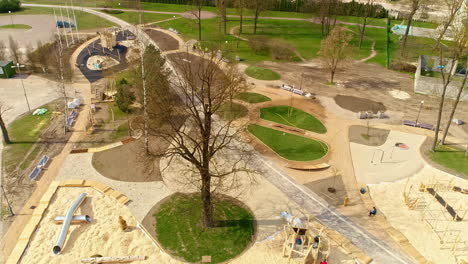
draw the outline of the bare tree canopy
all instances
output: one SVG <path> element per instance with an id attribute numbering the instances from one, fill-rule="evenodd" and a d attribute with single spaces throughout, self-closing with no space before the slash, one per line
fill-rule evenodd
<path id="1" fill-rule="evenodd" d="M 19 48 L 18 42 L 10 35 L 9 36 L 9 47 L 10 56 L 15 63 L 20 63 L 21 59 L 21 54 Z"/>
<path id="2" fill-rule="evenodd" d="M 333 83 L 334 79 L 334 76 L 339 65 L 341 63 L 350 56 L 350 43 L 352 36 L 347 30 L 341 27 L 335 27 L 326 38 L 321 41 L 321 47 L 319 53 L 320 56 L 325 63 L 330 72 L 330 83 Z"/>
<path id="3" fill-rule="evenodd" d="M 229 164 L 221 164 L 215 156 L 222 155 L 224 150 L 237 149 L 233 142 L 241 128 L 233 126 L 232 120 L 221 120 L 217 114 L 227 105 L 232 104 L 233 97 L 244 89 L 244 79 L 237 71 L 233 65 L 225 65 L 221 58 L 213 52 L 203 53 L 200 57 L 186 53 L 172 54 L 171 60 L 175 66 L 176 71 L 171 74 L 164 66 L 165 61 L 154 47 L 149 46 L 144 55 L 152 65 L 147 67 L 149 72 L 153 72 L 147 78 L 148 100 L 148 115 L 150 136 L 162 139 L 170 146 L 161 153 L 153 153 L 159 157 L 179 157 L 193 165 L 194 172 L 183 175 L 188 183 L 196 186 L 200 190 L 203 203 L 203 226 L 212 228 L 213 222 L 212 191 L 221 186 L 224 179 L 232 179 L 239 171 L 246 171 L 241 165 L 244 158 L 240 154 L 238 158 L 230 157 Z"/>
<path id="4" fill-rule="evenodd" d="M 406 2 L 410 4 L 410 12 L 407 18 L 407 27 L 404 35 L 402 41 L 400 52 L 400 56 L 404 56 L 408 37 L 413 20 L 414 17 L 418 10 L 419 10 L 423 7 L 426 6 L 431 3 L 432 0 L 406 0 Z"/>
<path id="5" fill-rule="evenodd" d="M 269 0 L 249 0 L 247 4 L 248 8 L 253 11 L 254 17 L 254 34 L 256 34 L 257 30 L 258 18 L 259 20 L 260 13 L 266 10 L 270 7 L 271 3 L 271 1 Z"/>

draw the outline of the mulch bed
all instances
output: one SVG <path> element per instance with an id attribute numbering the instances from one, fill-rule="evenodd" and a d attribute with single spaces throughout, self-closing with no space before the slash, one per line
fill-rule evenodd
<path id="1" fill-rule="evenodd" d="M 176 50 L 179 48 L 179 43 L 176 39 L 169 35 L 160 31 L 151 29 L 148 29 L 144 31 L 154 40 L 161 50 L 161 51 L 165 51 Z"/>
<path id="2" fill-rule="evenodd" d="M 335 101 L 339 106 L 343 108 L 357 113 L 357 112 L 372 111 L 373 113 L 377 113 L 379 111 L 386 111 L 386 108 L 384 104 L 380 102 L 373 101 L 368 99 L 351 96 L 339 95 L 338 95 L 334 97 Z"/>

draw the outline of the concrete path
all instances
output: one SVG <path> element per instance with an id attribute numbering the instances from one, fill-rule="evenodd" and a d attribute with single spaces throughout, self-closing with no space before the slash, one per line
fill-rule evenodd
<path id="1" fill-rule="evenodd" d="M 375 263 L 413 263 L 408 257 L 401 254 L 399 250 L 393 249 L 373 236 L 339 213 L 316 194 L 305 187 L 296 183 L 292 178 L 282 173 L 270 163 L 264 160 L 259 153 L 252 160 L 250 166 L 257 169 L 265 178 L 284 193 L 291 199 L 306 209 L 309 213 L 314 215 L 328 227 L 338 231 L 349 239 L 375 260 Z M 119 25 L 130 29 L 138 30 L 128 23 L 117 18 L 88 8 L 80 8 L 79 9 L 99 16 L 109 20 Z M 142 32 L 136 32 L 143 38 L 150 43 L 155 44 L 147 35 Z M 53 5 L 28 5 L 31 6 L 56 7 Z"/>

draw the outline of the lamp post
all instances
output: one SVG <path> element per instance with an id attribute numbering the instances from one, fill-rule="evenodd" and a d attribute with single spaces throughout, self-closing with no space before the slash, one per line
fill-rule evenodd
<path id="1" fill-rule="evenodd" d="M 20 78 L 22 86 L 24 93 L 24 94 L 28 108 L 29 112 L 31 112 L 31 110 L 27 95 L 25 88 L 24 83 L 22 78 Z M 21 65 L 18 63 L 16 63 L 16 66 L 12 66 L 12 68 L 16 68 L 18 69 L 18 73 L 19 75 L 21 74 L 21 70 L 20 69 L 25 67 L 25 65 Z"/>
<path id="2" fill-rule="evenodd" d="M 420 106 L 416 120 L 416 127 L 418 124 L 419 117 L 422 109 L 422 107 L 424 103 L 424 101 L 421 101 L 420 104 Z"/>
<path id="3" fill-rule="evenodd" d="M 11 13 L 13 12 L 9 11 L 8 10 L 9 15 L 10 13 L 11 25 L 13 25 L 13 19 Z"/>

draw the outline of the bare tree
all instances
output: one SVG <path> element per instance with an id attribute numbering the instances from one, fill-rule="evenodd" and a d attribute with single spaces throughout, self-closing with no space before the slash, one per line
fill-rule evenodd
<path id="1" fill-rule="evenodd" d="M 361 21 L 363 21 L 359 24 L 357 24 L 360 36 L 358 47 L 361 49 L 362 45 L 365 35 L 365 31 L 367 26 L 370 21 L 370 17 L 374 7 L 374 0 L 367 0 L 366 5 L 365 3 L 363 15 L 364 16 L 360 17 Z"/>
<path id="2" fill-rule="evenodd" d="M 443 1 L 447 8 L 447 13 L 442 24 L 442 28 L 437 39 L 437 41 L 435 47 L 436 49 L 439 48 L 440 43 L 447 31 L 449 27 L 453 22 L 461 8 L 463 4 L 464 0 L 443 0 Z"/>
<path id="3" fill-rule="evenodd" d="M 9 47 L 10 55 L 15 62 L 16 63 L 20 63 L 21 57 L 20 59 L 21 55 L 19 48 L 18 42 L 17 41 L 13 39 L 11 35 L 9 35 Z"/>
<path id="4" fill-rule="evenodd" d="M 270 0 L 250 0 L 248 4 L 248 8 L 251 9 L 254 14 L 254 34 L 256 34 L 257 30 L 257 26 L 259 17 L 261 12 L 267 10 L 269 7 L 271 3 Z"/>
<path id="5" fill-rule="evenodd" d="M 333 83 L 334 79 L 334 76 L 339 65 L 341 63 L 350 56 L 350 43 L 352 36 L 347 30 L 341 27 L 335 27 L 326 38 L 321 41 L 321 47 L 319 53 L 320 56 L 325 63 L 330 72 L 330 83 Z"/>
<path id="6" fill-rule="evenodd" d="M 192 3 L 193 9 L 191 12 L 192 15 L 197 19 L 198 31 L 198 40 L 201 41 L 202 39 L 201 31 L 202 29 L 202 24 L 201 22 L 202 18 L 202 14 L 201 14 L 203 7 L 204 1 L 202 0 L 192 0 Z"/>
<path id="7" fill-rule="evenodd" d="M 0 60 L 4 60 L 3 61 L 7 60 L 6 51 L 6 47 L 3 41 L 0 40 Z"/>
<path id="8" fill-rule="evenodd" d="M 441 68 L 442 84 L 442 91 L 438 109 L 437 124 L 436 122 L 434 141 L 431 150 L 435 152 L 436 146 L 437 148 L 440 127 L 445 98 L 447 89 L 452 80 L 453 74 L 458 60 L 465 55 L 468 47 L 468 38 L 465 32 L 461 34 L 456 34 L 453 46 L 449 47 L 448 55 L 449 59 L 444 59 L 443 47 L 439 47 L 439 67 Z M 444 64 L 451 64 L 448 70 L 446 69 Z M 461 32 L 464 32 L 467 28 L 463 28 Z"/>
<path id="9" fill-rule="evenodd" d="M 468 45 L 468 17 L 466 17 L 463 22 L 460 26 L 454 29 L 455 44 L 460 47 L 459 48 L 460 57 L 465 57 L 468 53 L 468 48 L 465 46 Z M 453 104 L 451 112 L 446 126 L 441 140 L 441 144 L 445 144 L 445 142 L 452 120 L 453 119 L 458 105 L 462 94 L 465 88 L 466 83 L 468 75 L 467 71 L 458 89 L 457 95 L 454 103 Z M 468 68 L 468 63 L 464 66 Z"/>
<path id="10" fill-rule="evenodd" d="M 400 51 L 400 56 L 404 57 L 403 56 L 405 53 L 406 46 L 409 33 L 413 20 L 414 17 L 418 10 L 429 3 L 430 0 L 406 0 L 409 2 L 410 6 L 410 12 L 407 18 L 407 27 L 404 35 L 402 41 L 402 43 Z"/>
<path id="11" fill-rule="evenodd" d="M 339 2 L 336 0 L 312 0 L 309 2 L 310 6 L 310 10 L 313 15 L 318 18 L 321 25 L 321 32 L 322 36 L 328 35 L 331 30 L 336 24 L 336 17 L 335 12 L 338 8 Z"/>
<path id="12" fill-rule="evenodd" d="M 0 101 L 0 128 L 2 132 L 3 138 L 6 144 L 10 144 L 11 142 L 6 125 L 4 119 L 3 120 L 5 112 L 9 110 L 10 108 L 6 106 L 6 104 Z"/>
<path id="13" fill-rule="evenodd" d="M 224 34 L 228 33 L 227 32 L 227 23 L 226 6 L 226 1 L 228 0 L 217 0 L 217 5 L 219 12 L 221 16 L 221 25 L 223 29 Z"/>
<path id="14" fill-rule="evenodd" d="M 244 81 L 233 65 L 223 66 L 222 60 L 213 52 L 207 52 L 198 57 L 185 53 L 172 60 L 176 68 L 171 83 L 167 78 L 167 73 L 163 72 L 149 84 L 149 118 L 153 123 L 150 127 L 151 135 L 168 143 L 169 147 L 156 155 L 173 158 L 178 157 L 192 164 L 194 170 L 189 174 L 182 175 L 188 183 L 193 184 L 200 190 L 203 207 L 203 227 L 213 227 L 213 216 L 212 193 L 217 190 L 223 181 L 235 178 L 237 173 L 242 170 L 242 156 L 234 155 L 222 160 L 228 160 L 230 165 L 220 164 L 217 157 L 227 151 L 238 149 L 234 143 L 237 134 L 240 130 L 235 128 L 231 120 L 220 120 L 217 114 L 221 111 L 223 106 L 230 105 L 234 96 L 244 90 Z M 157 67 L 161 69 L 163 60 L 159 59 Z"/>
<path id="15" fill-rule="evenodd" d="M 242 34 L 243 20 L 243 9 L 245 8 L 246 4 L 245 5 L 246 0 L 236 0 L 235 3 L 234 3 L 237 8 L 239 12 L 239 31 L 238 35 L 240 36 Z"/>

